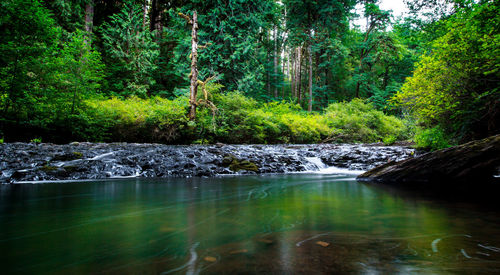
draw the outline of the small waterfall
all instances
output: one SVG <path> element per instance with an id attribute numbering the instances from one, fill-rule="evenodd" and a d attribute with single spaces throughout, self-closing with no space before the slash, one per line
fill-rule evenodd
<path id="1" fill-rule="evenodd" d="M 309 171 L 315 171 L 327 168 L 327 165 L 323 163 L 323 162 L 320 158 L 316 157 L 305 157 L 305 158 L 309 163 L 310 164 L 306 164 L 306 169 Z"/>
<path id="2" fill-rule="evenodd" d="M 312 172 L 322 174 L 340 174 L 353 175 L 357 175 L 361 174 L 365 172 L 364 170 L 350 170 L 348 169 L 331 166 L 326 165 L 320 158 L 316 157 L 305 157 L 305 158 L 309 163 L 305 165 L 306 167 L 307 172 Z"/>

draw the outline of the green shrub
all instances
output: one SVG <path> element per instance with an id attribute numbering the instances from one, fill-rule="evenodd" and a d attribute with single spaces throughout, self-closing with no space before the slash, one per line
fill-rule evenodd
<path id="1" fill-rule="evenodd" d="M 155 142 L 178 142 L 181 133 L 179 130 L 186 126 L 187 120 L 186 116 L 188 104 L 186 98 L 182 97 L 174 100 L 170 100 L 158 97 L 154 97 L 147 99 L 142 99 L 135 97 L 131 97 L 127 99 L 112 98 L 106 100 L 98 99 L 94 99 L 86 101 L 86 111 L 80 116 L 88 127 L 86 131 L 81 134 L 91 139 L 110 141 Z"/>
<path id="2" fill-rule="evenodd" d="M 329 105 L 325 112 L 325 118 L 330 129 L 337 129 L 337 141 L 344 142 L 377 142 L 382 140 L 387 137 L 392 136 L 399 140 L 404 138 L 405 128 L 405 123 L 400 119 L 393 116 L 386 115 L 381 111 L 377 110 L 371 105 L 360 99 L 354 99 L 350 102 L 334 103 Z"/>
<path id="3" fill-rule="evenodd" d="M 216 109 L 211 108 L 203 102 L 204 96 L 200 89 L 199 104 L 195 121 L 188 121 L 189 100 L 185 95 L 172 100 L 159 97 L 143 99 L 137 97 L 123 98 L 102 98 L 96 97 L 85 100 L 80 112 L 67 121 L 54 121 L 55 128 L 72 129 L 72 140 L 144 142 L 157 142 L 175 144 L 187 144 L 192 143 L 201 144 L 221 142 L 226 143 L 256 143 L 260 144 L 338 142 L 376 142 L 383 141 L 388 144 L 404 138 L 407 126 L 404 121 L 395 117 L 385 115 L 364 101 L 357 99 L 347 103 L 335 103 L 330 105 L 324 113 L 302 111 L 300 105 L 283 101 L 279 102 L 261 103 L 238 92 L 223 93 L 219 84 L 207 84 L 208 99 L 215 104 Z"/>
<path id="4" fill-rule="evenodd" d="M 444 131 L 440 128 L 436 126 L 436 127 L 424 129 L 417 129 L 417 132 L 414 138 L 415 143 L 417 148 L 428 149 L 433 150 L 437 150 L 449 147 L 451 146 L 449 137 L 447 137 Z"/>
<path id="5" fill-rule="evenodd" d="M 32 143 L 38 144 L 42 142 L 42 138 L 34 138 L 29 141 Z"/>

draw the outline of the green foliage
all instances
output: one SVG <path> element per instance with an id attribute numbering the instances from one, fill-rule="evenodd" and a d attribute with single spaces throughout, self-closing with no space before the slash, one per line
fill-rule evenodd
<path id="1" fill-rule="evenodd" d="M 338 142 L 375 142 L 380 141 L 389 136 L 396 137 L 397 141 L 407 139 L 405 123 L 402 120 L 392 116 L 387 116 L 382 112 L 377 110 L 371 105 L 360 99 L 355 99 L 348 103 L 336 103 L 332 104 L 326 109 L 325 114 L 327 121 L 329 127 L 334 128 L 339 130 L 331 137 Z"/>
<path id="2" fill-rule="evenodd" d="M 437 150 L 445 148 L 450 147 L 449 138 L 444 132 L 441 128 L 437 127 L 430 128 L 424 129 L 419 128 L 414 138 L 415 143 L 417 148 L 427 149 L 432 150 Z"/>
<path id="3" fill-rule="evenodd" d="M 303 112 L 299 105 L 285 102 L 260 103 L 239 93 L 229 93 L 227 94 L 215 94 L 214 99 L 219 112 L 213 118 L 211 112 L 199 113 L 199 132 L 203 134 L 203 138 L 211 142 L 242 143 L 315 143 L 325 140 L 331 142 L 377 142 L 388 136 L 392 136 L 399 140 L 408 138 L 405 123 L 401 120 L 394 117 L 384 115 L 381 111 L 377 111 L 373 106 L 358 99 L 348 103 L 335 103 L 330 105 L 324 114 Z"/>
<path id="4" fill-rule="evenodd" d="M 110 89 L 117 94 L 127 96 L 134 95 L 142 97 L 146 96 L 150 88 L 154 83 L 153 74 L 157 68 L 157 61 L 159 54 L 159 48 L 158 44 L 154 43 L 151 32 L 147 29 L 143 29 L 142 12 L 141 7 L 129 2 L 122 8 L 120 12 L 111 16 L 110 21 L 103 24 L 102 29 L 102 35 L 108 61 L 110 75 L 108 79 Z"/>
<path id="5" fill-rule="evenodd" d="M 29 141 L 32 143 L 38 144 L 42 142 L 42 138 L 34 138 Z"/>
<path id="6" fill-rule="evenodd" d="M 200 106 L 196 122 L 188 121 L 186 115 L 188 111 L 188 97 L 182 97 L 172 100 L 156 97 L 145 99 L 131 97 L 126 99 L 114 98 L 109 99 L 93 98 L 85 101 L 85 109 L 72 126 L 79 129 L 79 139 L 98 141 L 159 142 L 167 143 L 194 143 L 201 144 L 221 142 L 226 143 L 315 143 L 325 140 L 329 142 L 378 142 L 385 138 L 400 139 L 404 138 L 405 126 L 402 121 L 394 117 L 386 116 L 364 101 L 356 100 L 349 103 L 333 103 L 324 114 L 303 112 L 298 105 L 285 102 L 260 103 L 238 92 L 224 93 L 220 91 L 221 85 L 208 83 L 207 87 L 210 92 L 210 97 L 218 108 L 215 112 L 208 107 Z"/>
<path id="7" fill-rule="evenodd" d="M 45 84 L 45 74 L 47 66 L 46 60 L 51 57 L 51 55 L 55 49 L 57 40 L 60 32 L 50 14 L 37 0 L 8 0 L 0 2 L 0 10 L 2 10 L 2 16 L 0 16 L 0 39 L 0 103 L 5 115 L 7 112 L 17 113 L 21 116 L 27 116 L 24 106 L 32 105 L 34 99 L 33 90 L 40 90 L 40 86 Z"/>
<path id="8" fill-rule="evenodd" d="M 500 27 L 500 4 L 496 2 L 487 2 L 481 5 L 475 5 L 472 11 L 459 13 L 447 20 L 447 26 L 448 32 L 434 42 L 432 54 L 424 56 L 420 60 L 413 76 L 406 81 L 401 90 L 395 97 L 396 102 L 413 113 L 421 125 L 432 128 L 437 125 L 451 137 L 465 139 L 477 138 L 498 133 L 500 126 L 494 121 L 498 121 L 498 99 L 500 95 L 498 84 L 500 80 Z"/>
<path id="9" fill-rule="evenodd" d="M 442 140 L 465 140 L 498 133 L 499 129 L 500 28 L 499 1 L 440 0 L 436 1 L 409 0 L 413 12 L 425 8 L 435 8 L 429 21 L 415 13 L 392 24 L 390 12 L 381 10 L 375 0 L 360 1 L 342 0 L 228 1 L 213 0 L 173 1 L 4 0 L 0 4 L 0 131 L 8 140 L 25 139 L 40 135 L 50 141 L 59 137 L 61 141 L 80 139 L 106 141 L 150 141 L 170 143 L 243 143 L 382 142 L 389 144 L 410 138 L 417 131 L 420 145 L 435 148 L 444 147 Z M 217 108 L 204 101 L 200 89 L 197 121 L 186 121 L 188 100 L 186 96 L 190 70 L 191 33 L 189 25 L 177 13 L 191 14 L 195 10 L 199 13 L 199 45 L 211 43 L 198 51 L 199 80 L 217 75 L 218 84 L 208 84 L 209 99 Z M 349 23 L 357 16 L 352 11 L 356 4 L 362 4 L 367 25 L 364 30 Z M 301 109 L 308 97 L 309 81 L 312 81 L 313 112 L 306 113 Z M 86 21 L 93 24 L 95 32 L 82 32 Z M 396 92 L 396 107 L 388 105 Z M 405 114 L 405 120 L 385 114 Z M 302 95 L 291 94 L 292 87 Z M 436 134 L 437 146 L 431 139 Z"/>
<path id="10" fill-rule="evenodd" d="M 59 113 L 68 112 L 73 116 L 81 106 L 82 100 L 89 98 L 98 92 L 101 86 L 103 79 L 104 67 L 99 53 L 90 47 L 87 35 L 79 30 L 69 35 L 69 41 L 67 41 L 57 53 L 51 64 L 52 68 L 51 82 L 54 93 L 58 93 L 60 98 L 56 103 L 53 98 L 47 105 L 48 108 L 56 108 Z"/>
<path id="11" fill-rule="evenodd" d="M 162 142 L 166 143 L 180 141 L 181 130 L 187 122 L 186 116 L 188 104 L 187 98 L 178 98 L 174 100 L 170 100 L 158 97 L 154 97 L 146 99 L 141 99 L 137 97 L 131 97 L 127 99 L 112 98 L 105 100 L 99 98 L 87 100 L 85 112 L 81 114 L 80 123 L 84 125 L 81 130 L 82 138 L 90 140 L 115 141 L 144 142 Z"/>

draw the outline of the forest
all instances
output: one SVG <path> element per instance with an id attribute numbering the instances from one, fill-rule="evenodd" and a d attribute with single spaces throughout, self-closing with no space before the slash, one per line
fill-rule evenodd
<path id="1" fill-rule="evenodd" d="M 167 0 L 2 0 L 0 6 L 0 136 L 2 142 L 24 141 L 65 143 L 75 141 L 112 142 L 150 142 L 171 144 L 244 143 L 274 144 L 279 143 L 357 143 L 411 141 L 421 148 L 437 149 L 500 133 L 500 2 L 492 0 L 404 0 L 409 12 L 402 16 L 393 16 L 392 11 L 382 9 L 378 0 L 195 0 L 191 1 Z"/>

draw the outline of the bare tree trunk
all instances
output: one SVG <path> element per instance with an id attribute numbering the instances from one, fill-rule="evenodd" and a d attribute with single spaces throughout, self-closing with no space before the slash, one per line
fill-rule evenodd
<path id="1" fill-rule="evenodd" d="M 313 89 L 313 71 L 312 56 L 311 45 L 308 46 L 308 51 L 309 69 L 309 92 L 308 107 L 308 111 L 311 112 L 312 110 Z"/>
<path id="2" fill-rule="evenodd" d="M 143 9 L 143 30 L 146 29 L 147 14 L 147 10 L 148 0 L 144 0 Z"/>
<path id="3" fill-rule="evenodd" d="M 291 88 L 290 93 L 290 97 L 294 98 L 296 96 L 295 89 L 295 64 L 296 54 L 295 56 L 296 49 L 294 49 L 290 57 L 291 61 L 290 72 L 290 84 Z"/>
<path id="4" fill-rule="evenodd" d="M 298 50 L 298 81 L 297 85 L 298 89 L 298 99 L 300 105 L 302 102 L 302 81 L 302 47 L 300 46 Z"/>
<path id="5" fill-rule="evenodd" d="M 285 60 L 289 60 L 288 59 L 286 55 L 286 50 L 284 49 L 282 49 L 283 58 L 282 61 L 282 99 L 285 99 L 285 78 L 287 75 L 286 68 L 286 64 L 287 66 L 288 61 L 285 62 Z"/>
<path id="6" fill-rule="evenodd" d="M 196 102 L 197 96 L 198 80 L 197 57 L 198 41 L 197 32 L 198 28 L 197 19 L 197 12 L 193 10 L 192 25 L 192 40 L 191 63 L 190 86 L 190 107 L 189 118 L 192 122 L 196 116 Z"/>
<path id="7" fill-rule="evenodd" d="M 278 30 L 277 26 L 275 26 L 274 35 L 274 73 L 273 77 L 274 87 L 274 98 L 277 99 L 278 97 L 278 89 L 277 85 L 278 81 L 278 43 Z"/>
<path id="8" fill-rule="evenodd" d="M 85 26 L 86 36 L 84 42 L 89 45 L 91 44 L 91 38 L 93 30 L 93 26 L 94 8 L 94 0 L 89 0 L 86 5 L 85 12 Z"/>

